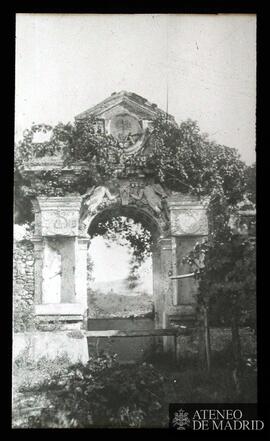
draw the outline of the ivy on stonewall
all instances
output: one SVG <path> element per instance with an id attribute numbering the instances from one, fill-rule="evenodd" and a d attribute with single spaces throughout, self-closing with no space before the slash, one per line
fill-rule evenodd
<path id="1" fill-rule="evenodd" d="M 243 197 L 243 193 L 252 191 L 252 181 L 254 174 L 251 167 L 246 166 L 235 149 L 220 145 L 210 140 L 206 134 L 201 133 L 197 123 L 189 119 L 177 125 L 160 116 L 153 122 L 151 132 L 147 133 L 144 149 L 145 154 L 138 153 L 128 156 L 115 138 L 100 131 L 94 118 L 85 119 L 66 124 L 60 123 L 53 127 L 45 124 L 33 124 L 31 128 L 25 131 L 23 138 L 15 148 L 15 199 L 19 223 L 32 219 L 30 199 L 38 195 L 59 196 L 70 194 L 84 194 L 87 189 L 94 185 L 102 185 L 113 178 L 129 177 L 138 173 L 150 176 L 171 190 L 209 198 L 208 211 L 212 234 L 228 221 L 229 216 Z M 23 165 L 34 159 L 38 160 L 48 156 L 64 159 L 63 169 L 75 163 L 85 163 L 89 170 L 81 170 L 77 173 L 61 170 L 39 171 L 31 181 L 23 172 Z M 48 137 L 40 143 L 39 134 Z"/>

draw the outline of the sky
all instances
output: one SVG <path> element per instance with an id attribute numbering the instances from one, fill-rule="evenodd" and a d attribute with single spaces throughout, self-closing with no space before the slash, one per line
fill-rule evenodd
<path id="1" fill-rule="evenodd" d="M 250 164 L 255 161 L 256 66 L 256 16 L 244 14 L 197 15 L 193 14 L 143 14 L 137 15 L 97 14 L 16 14 L 16 25 L 15 139 L 20 140 L 23 130 L 30 127 L 32 122 L 53 124 L 72 121 L 76 115 L 98 103 L 115 92 L 125 90 L 139 94 L 160 107 L 173 115 L 178 123 L 189 118 L 197 121 L 202 131 L 207 132 L 212 140 L 237 149 L 245 163 Z"/>

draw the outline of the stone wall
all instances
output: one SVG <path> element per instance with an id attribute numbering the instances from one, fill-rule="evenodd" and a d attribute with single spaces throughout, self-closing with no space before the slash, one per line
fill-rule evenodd
<path id="1" fill-rule="evenodd" d="M 28 330 L 33 324 L 34 287 L 34 258 L 33 245 L 29 239 L 15 240 L 14 239 L 13 256 L 13 323 L 14 331 L 16 332 Z"/>

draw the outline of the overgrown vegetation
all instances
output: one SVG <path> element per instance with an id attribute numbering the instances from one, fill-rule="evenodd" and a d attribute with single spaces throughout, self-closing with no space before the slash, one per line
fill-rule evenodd
<path id="1" fill-rule="evenodd" d="M 29 420 L 29 427 L 76 427 L 82 428 L 91 427 L 151 427 L 156 426 L 161 427 L 166 424 L 167 412 L 164 400 L 163 376 L 150 364 L 119 365 L 114 357 L 106 355 L 99 357 L 91 357 L 86 365 L 78 363 L 65 368 L 41 382 L 31 386 L 24 384 L 20 386 L 20 392 L 29 392 L 43 394 L 50 406 L 42 409 L 40 413 Z"/>
<path id="2" fill-rule="evenodd" d="M 160 116 L 153 123 L 153 127 L 146 144 L 147 155 L 142 155 L 138 153 L 129 157 L 113 137 L 98 132 L 95 127 L 95 119 L 80 120 L 65 125 L 61 123 L 54 127 L 42 124 L 33 126 L 25 131 L 23 139 L 16 147 L 15 156 L 15 182 L 17 201 L 40 194 L 55 195 L 61 195 L 73 192 L 83 194 L 89 186 L 103 184 L 114 177 L 130 176 L 139 171 L 155 178 L 157 182 L 164 183 L 172 190 L 204 196 L 209 196 L 213 201 L 222 198 L 231 204 L 240 200 L 246 187 L 247 168 L 240 158 L 236 150 L 231 148 L 219 145 L 209 140 L 207 136 L 201 133 L 196 122 L 188 120 L 176 126 Z M 61 170 L 47 171 L 40 172 L 34 181 L 29 184 L 22 170 L 23 163 L 32 159 L 60 154 L 66 166 L 78 161 L 84 161 L 90 170 L 65 175 Z M 35 142 L 35 134 L 41 131 L 49 134 L 49 140 L 45 142 Z M 24 220 L 27 220 L 26 212 Z"/>
<path id="3" fill-rule="evenodd" d="M 116 357 L 107 355 L 91 356 L 87 365 L 71 364 L 66 355 L 58 356 L 54 361 L 44 357 L 36 362 L 31 361 L 27 353 L 21 354 L 15 362 L 14 375 L 16 382 L 14 386 L 14 410 L 13 423 L 14 427 L 43 428 L 125 427 L 130 428 L 168 427 L 168 404 L 174 402 L 184 403 L 189 402 L 239 402 L 239 396 L 236 392 L 231 374 L 230 358 L 225 347 L 213 360 L 215 369 L 207 375 L 197 359 L 183 359 L 179 366 L 168 363 L 168 358 L 159 359 L 156 355 L 152 361 L 127 365 L 119 364 Z M 240 402 L 256 402 L 256 366 L 250 355 L 246 360 L 242 381 L 244 385 Z"/>

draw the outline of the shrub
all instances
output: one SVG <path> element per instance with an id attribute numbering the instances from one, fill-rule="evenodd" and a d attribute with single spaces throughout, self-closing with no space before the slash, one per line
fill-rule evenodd
<path id="1" fill-rule="evenodd" d="M 50 381 L 46 381 L 39 388 L 39 392 L 44 391 L 51 404 L 47 409 L 43 409 L 38 417 L 33 417 L 29 423 L 30 427 L 75 427 L 84 428 L 93 426 L 100 427 L 147 427 L 160 426 L 166 424 L 167 411 L 164 407 L 163 377 L 155 369 L 151 364 L 120 365 L 115 358 L 106 355 L 101 357 L 91 357 L 86 366 L 80 363 L 70 366 L 62 376 L 53 376 Z"/>

